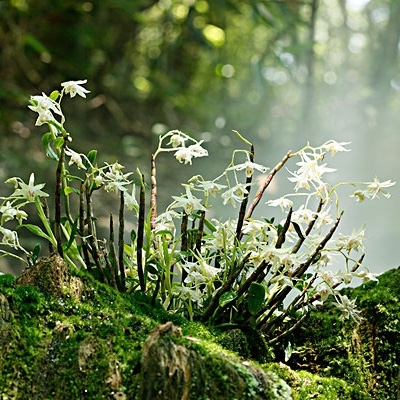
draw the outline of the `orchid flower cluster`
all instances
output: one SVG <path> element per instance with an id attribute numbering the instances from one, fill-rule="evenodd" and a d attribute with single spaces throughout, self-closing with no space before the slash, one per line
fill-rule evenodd
<path id="1" fill-rule="evenodd" d="M 378 280 L 363 263 L 365 228 L 353 231 L 349 236 L 337 231 L 343 214 L 339 207 L 338 189 L 344 185 L 355 187 L 353 197 L 359 202 L 367 198 L 389 197 L 388 188 L 395 184 L 391 181 L 327 183 L 326 176 L 335 171 L 324 162 L 327 157 L 349 151 L 348 144 L 331 140 L 318 147 L 308 145 L 296 152 L 289 151 L 273 169 L 255 162 L 254 146 L 240 134 L 235 132 L 247 148 L 234 150 L 229 166 L 212 181 L 196 175 L 183 184 L 183 194 L 172 196 L 172 203 L 160 214 L 157 209 L 157 158 L 164 153 L 172 153 L 179 163 L 192 165 L 193 159 L 209 155 L 202 142 L 178 130 L 172 130 L 160 136 L 158 147 L 151 157 L 151 174 L 147 183 L 142 171 L 126 172 L 120 163 L 98 165 L 96 149 L 85 155 L 71 148 L 72 137 L 66 129 L 61 103 L 65 95 L 87 97 L 86 80 L 63 82 L 60 91 L 31 97 L 30 109 L 38 114 L 36 125 L 47 125 L 50 130 L 41 137 L 46 155 L 57 163 L 55 192 L 53 197 L 54 210 L 50 210 L 46 199 L 52 198 L 43 189 L 45 184 L 35 184 L 33 172 L 27 184 L 17 176 L 6 181 L 15 186 L 11 196 L 2 198 L 0 231 L 2 235 L 0 257 L 11 256 L 24 261 L 30 266 L 34 265 L 42 251 L 38 244 L 32 251 L 20 245 L 18 230 L 24 228 L 48 242 L 50 252 L 58 252 L 71 267 L 84 268 L 104 282 L 121 291 L 144 293 L 152 304 L 159 303 L 170 312 L 217 325 L 232 326 L 249 324 L 262 332 L 270 343 L 276 342 L 295 329 L 313 309 L 330 298 L 345 318 L 361 319 L 355 303 L 339 292 L 339 287 L 350 284 L 354 278 Z M 118 198 L 119 211 L 116 223 L 110 213 L 109 234 L 107 238 L 98 238 L 96 217 L 92 199 L 101 190 Z M 276 199 L 262 200 L 275 175 L 285 166 L 289 174 L 288 180 L 294 185 L 293 192 Z M 215 217 L 214 205 L 219 202 L 233 210 L 233 217 L 222 220 Z M 257 206 L 264 211 L 279 209 L 282 214 L 281 221 L 266 217 L 254 217 Z M 27 204 L 35 205 L 41 224 L 28 224 Z M 126 243 L 125 220 L 128 215 L 136 227 L 130 233 L 130 240 Z M 336 271 L 331 267 L 338 256 L 343 259 L 343 268 Z M 287 167 L 292 159 L 298 160 L 293 168 Z M 74 195 L 79 201 L 72 201 Z"/>

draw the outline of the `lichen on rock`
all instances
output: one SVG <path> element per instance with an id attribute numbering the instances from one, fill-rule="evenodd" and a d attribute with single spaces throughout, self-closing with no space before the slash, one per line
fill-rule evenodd
<path id="1" fill-rule="evenodd" d="M 71 280 L 72 286 L 69 285 L 70 279 L 70 275 L 68 272 L 68 266 L 64 259 L 56 253 L 54 253 L 48 257 L 44 257 L 40 260 L 32 267 L 24 270 L 17 280 L 17 283 L 21 285 L 31 285 L 36 287 L 42 291 L 43 293 L 55 296 L 63 296 L 66 290 L 72 287 L 72 291 L 75 295 L 75 297 L 79 297 L 79 285 L 76 278 Z"/>

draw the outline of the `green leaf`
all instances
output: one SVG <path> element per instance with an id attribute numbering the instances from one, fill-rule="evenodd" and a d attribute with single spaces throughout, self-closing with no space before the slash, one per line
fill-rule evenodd
<path id="1" fill-rule="evenodd" d="M 52 143 L 53 143 L 54 139 L 55 139 L 55 135 L 51 132 L 48 132 L 42 135 L 42 143 L 45 147 Z"/>
<path id="2" fill-rule="evenodd" d="M 158 275 L 159 273 L 159 269 L 157 263 L 153 262 L 148 262 L 145 267 L 147 272 L 151 274 Z"/>
<path id="3" fill-rule="evenodd" d="M 97 156 L 97 150 L 92 150 L 88 153 L 87 157 L 89 161 L 92 165 L 95 165 L 96 160 Z M 84 165 L 88 168 L 89 168 L 89 165 Z"/>
<path id="4" fill-rule="evenodd" d="M 300 239 L 304 240 L 305 238 L 302 232 L 300 227 L 297 223 L 292 221 L 292 224 L 296 232 Z"/>
<path id="5" fill-rule="evenodd" d="M 54 134 L 51 132 L 47 132 L 49 133 L 45 133 L 42 137 L 42 143 L 44 147 L 46 154 L 46 156 L 53 160 L 58 161 L 59 159 L 58 155 L 54 150 L 52 147 L 53 141 L 54 143 L 55 138 Z"/>
<path id="6" fill-rule="evenodd" d="M 285 358 L 285 362 L 287 362 L 290 358 L 292 354 L 293 350 L 293 348 L 290 341 L 289 341 L 287 346 L 284 350 Z"/>
<path id="7" fill-rule="evenodd" d="M 34 36 L 28 33 L 23 35 L 23 38 L 26 45 L 35 51 L 39 54 L 45 53 L 49 53 L 49 52 L 43 42 L 42 42 Z"/>
<path id="8" fill-rule="evenodd" d="M 56 90 L 52 92 L 49 97 L 53 100 L 56 101 L 58 98 L 60 94 L 61 93 L 57 90 Z"/>
<path id="9" fill-rule="evenodd" d="M 136 239 L 137 235 L 135 230 L 133 229 L 132 228 L 130 235 L 132 244 L 133 243 L 134 243 Z"/>
<path id="10" fill-rule="evenodd" d="M 75 219 L 71 229 L 70 236 L 69 240 L 64 250 L 66 251 L 70 248 L 73 243 L 75 239 L 76 234 L 78 227 L 79 216 L 78 215 Z"/>
<path id="11" fill-rule="evenodd" d="M 253 282 L 250 286 L 248 292 L 248 309 L 251 314 L 256 314 L 261 308 L 263 303 L 264 303 L 266 291 L 264 286 L 261 284 Z"/>
<path id="12" fill-rule="evenodd" d="M 221 295 L 221 296 L 219 299 L 219 305 L 220 307 L 224 307 L 228 304 L 235 300 L 237 298 L 237 294 L 236 293 L 232 291 L 229 291 L 225 293 Z"/>
<path id="13" fill-rule="evenodd" d="M 156 236 L 164 236 L 168 237 L 171 240 L 175 239 L 174 238 L 173 233 L 171 231 L 167 230 L 161 230 L 156 232 Z"/>
<path id="14" fill-rule="evenodd" d="M 56 138 L 55 138 L 53 142 L 54 146 L 58 149 L 60 149 L 64 143 L 64 138 L 62 137 L 58 137 Z"/>
<path id="15" fill-rule="evenodd" d="M 31 255 L 32 261 L 35 263 L 37 260 L 39 256 L 41 250 L 41 246 L 40 243 L 37 243 L 34 248 Z"/>
<path id="16" fill-rule="evenodd" d="M 320 260 L 321 256 L 321 252 L 319 252 L 312 258 L 311 263 L 311 265 L 316 263 Z"/>
<path id="17" fill-rule="evenodd" d="M 28 229 L 29 231 L 37 236 L 41 237 L 47 240 L 54 245 L 56 244 L 54 243 L 53 243 L 50 237 L 40 228 L 35 225 L 29 224 L 22 224 L 24 225 L 20 225 L 20 227 L 24 227 Z"/>
<path id="18" fill-rule="evenodd" d="M 216 232 L 216 228 L 215 227 L 211 222 L 211 221 L 206 218 L 205 217 L 204 222 L 205 226 L 213 233 Z"/>
<path id="19" fill-rule="evenodd" d="M 68 196 L 69 194 L 74 193 L 78 195 L 80 194 L 79 190 L 75 188 L 68 186 L 64 188 L 64 194 Z"/>
<path id="20" fill-rule="evenodd" d="M 70 181 L 73 180 L 81 182 L 85 182 L 84 181 L 81 177 L 74 175 L 72 175 L 68 173 L 68 174 L 65 175 L 66 179 Z M 79 191 L 76 192 L 79 194 Z"/>
<path id="21" fill-rule="evenodd" d="M 124 244 L 124 251 L 129 257 L 133 257 L 134 254 L 132 246 L 128 244 Z"/>

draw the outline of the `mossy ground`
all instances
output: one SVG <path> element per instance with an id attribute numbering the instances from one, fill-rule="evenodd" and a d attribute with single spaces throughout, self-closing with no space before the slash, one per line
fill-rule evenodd
<path id="1" fill-rule="evenodd" d="M 340 378 L 350 383 L 357 389 L 358 395 L 369 399 L 398 400 L 400 395 L 400 309 L 399 305 L 400 293 L 400 267 L 389 271 L 379 277 L 379 282 L 370 282 L 353 289 L 347 289 L 342 292 L 352 298 L 356 298 L 358 306 L 362 311 L 362 321 L 358 324 L 351 320 L 341 320 L 338 309 L 330 304 L 312 315 L 302 327 L 289 338 L 295 349 L 291 358 L 288 363 L 293 369 L 304 369 L 324 377 L 333 377 Z"/>
<path id="2" fill-rule="evenodd" d="M 169 321 L 181 327 L 183 336 L 175 340 L 197 354 L 206 373 L 200 378 L 203 387 L 215 387 L 194 398 L 203 399 L 307 399 L 311 398 L 326 399 L 395 399 L 395 378 L 394 363 L 398 364 L 400 323 L 393 316 L 398 299 L 400 284 L 398 280 L 396 291 L 388 286 L 394 275 L 387 281 L 383 276 L 381 282 L 388 287 L 378 290 L 379 286 L 364 288 L 354 292 L 375 323 L 358 327 L 358 334 L 361 339 L 356 339 L 348 324 L 339 322 L 333 310 L 316 314 L 292 342 L 297 347 L 289 363 L 293 369 L 279 363 L 271 363 L 273 355 L 267 348 L 257 343 L 253 333 L 238 331 L 232 333 L 212 331 L 200 323 L 192 323 L 182 318 L 168 314 L 160 307 L 151 307 L 146 297 L 119 293 L 95 280 L 85 273 L 74 271 L 62 291 L 55 294 L 43 287 L 21 285 L 10 275 L 0 275 L 0 398 L 5 399 L 140 399 L 142 349 L 146 339 L 155 327 Z M 269 390 L 267 394 L 259 391 L 267 378 Z M 263 363 L 261 375 L 258 362 Z M 235 377 L 234 385 L 229 374 Z M 77 291 L 77 279 L 81 282 Z M 366 288 L 369 294 L 363 297 Z M 291 394 L 285 382 L 291 387 Z"/>
<path id="3" fill-rule="evenodd" d="M 61 399 L 65 398 L 78 399 L 82 398 L 95 399 L 107 398 L 122 389 L 134 394 L 137 390 L 140 367 L 141 344 L 152 327 L 156 324 L 156 320 L 147 317 L 145 311 L 137 312 L 139 306 L 122 295 L 117 294 L 104 285 L 99 285 L 85 276 L 86 288 L 81 300 L 77 300 L 68 295 L 57 297 L 45 294 L 32 286 L 18 286 L 7 278 L 1 277 L 3 295 L 8 299 L 12 312 L 9 323 L 2 323 L 1 345 L 6 351 L 0 354 L 1 384 L 1 392 L 11 398 Z M 121 375 L 131 378 L 123 380 L 122 388 Z M 128 341 L 131 346 L 125 346 Z"/>

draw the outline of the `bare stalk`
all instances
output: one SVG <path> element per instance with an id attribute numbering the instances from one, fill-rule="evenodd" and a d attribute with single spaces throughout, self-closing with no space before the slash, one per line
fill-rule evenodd
<path id="1" fill-rule="evenodd" d="M 315 274 L 314 275 L 303 289 L 292 301 L 286 308 L 284 312 L 277 317 L 272 320 L 266 321 L 263 327 L 263 332 L 266 333 L 271 332 L 273 327 L 279 325 L 282 331 L 284 325 L 284 321 L 291 311 L 300 309 L 299 303 L 305 305 L 306 301 L 304 301 L 304 297 L 319 275 Z"/>
<path id="2" fill-rule="evenodd" d="M 83 254 L 87 269 L 91 273 L 93 272 L 90 260 L 87 242 L 85 235 L 85 213 L 84 198 L 85 186 L 86 184 L 82 182 L 80 187 L 79 200 L 79 214 L 78 233 L 81 239 L 82 244 L 82 248 Z"/>
<path id="3" fill-rule="evenodd" d="M 237 292 L 237 297 L 239 297 L 248 291 L 249 288 L 252 282 L 257 282 L 260 275 L 262 275 L 266 268 L 267 269 L 271 265 L 264 260 L 260 263 L 260 264 L 252 273 L 249 277 L 242 285 Z"/>
<path id="4" fill-rule="evenodd" d="M 247 192 L 244 197 L 241 203 L 241 206 L 239 212 L 236 230 L 236 237 L 240 242 L 240 240 L 242 236 L 242 230 L 243 224 L 245 220 L 246 214 L 246 210 L 250 194 L 251 186 L 252 179 L 253 175 L 251 175 L 246 178 L 246 190 Z M 250 160 L 250 162 L 254 162 L 254 148 L 253 144 L 251 144 L 251 148 L 249 156 Z"/>
<path id="5" fill-rule="evenodd" d="M 125 207 L 124 200 L 124 195 L 123 191 L 120 191 L 120 199 L 119 216 L 118 249 L 118 262 L 120 274 L 121 289 L 124 293 L 126 289 L 126 281 L 124 261 L 124 205 Z"/>
<path id="6" fill-rule="evenodd" d="M 297 277 L 301 277 L 308 268 L 315 260 L 320 253 L 320 252 L 325 246 L 331 238 L 336 230 L 340 222 L 343 212 L 337 218 L 335 222 L 327 234 L 318 245 L 311 256 L 309 257 L 305 263 L 300 264 L 296 270 L 294 271 L 292 276 L 295 278 Z"/>
<path id="7" fill-rule="evenodd" d="M 187 228 L 188 222 L 188 215 L 183 211 L 181 226 L 181 251 L 183 252 L 187 252 L 189 247 L 188 242 L 188 232 Z M 183 286 L 185 280 L 187 276 L 187 272 L 183 267 L 182 272 L 181 281 Z"/>
<path id="8" fill-rule="evenodd" d="M 290 328 L 285 330 L 281 333 L 268 341 L 269 344 L 272 344 L 277 342 L 283 338 L 284 337 L 296 330 L 303 322 L 308 316 L 310 314 L 310 310 L 309 310 L 303 314 L 301 318 L 294 323 Z"/>
<path id="9" fill-rule="evenodd" d="M 257 192 L 253 201 L 250 205 L 246 215 L 244 219 L 247 220 L 251 217 L 255 208 L 258 204 L 262 198 L 263 194 L 267 188 L 278 171 L 282 168 L 292 155 L 291 151 L 288 151 L 286 154 L 279 163 L 275 166 L 267 177 L 264 181 L 260 186 Z"/>
<path id="10" fill-rule="evenodd" d="M 293 211 L 292 206 L 289 211 L 284 225 L 282 229 L 282 230 L 278 236 L 276 245 L 274 246 L 277 248 L 281 248 L 284 243 L 286 238 L 286 234 L 290 226 L 292 213 Z"/>
<path id="11" fill-rule="evenodd" d="M 156 171 L 155 156 L 156 155 L 152 154 L 151 159 L 151 189 L 150 208 L 151 218 L 150 216 L 151 230 L 155 230 L 156 226 L 157 208 L 157 192 Z"/>
<path id="12" fill-rule="evenodd" d="M 297 310 L 303 307 L 307 304 L 311 304 L 320 299 L 322 294 L 316 293 L 310 298 L 305 298 L 306 293 L 317 278 L 318 276 L 316 273 L 313 277 L 303 289 L 301 293 L 295 298 L 287 308 L 285 312 L 282 314 L 270 324 L 266 327 L 265 331 L 271 331 L 272 326 L 277 325 L 281 321 L 289 314 L 290 310 Z M 293 326 L 285 330 L 281 333 L 269 341 L 270 345 L 271 344 L 276 342 L 295 330 L 305 319 L 310 313 L 310 309 L 305 312 Z M 363 260 L 365 255 L 363 254 L 360 258 L 355 264 L 351 270 L 351 272 L 355 272 L 359 267 Z M 341 285 L 344 282 L 338 282 L 332 285 L 332 289 L 334 289 Z"/>
<path id="13" fill-rule="evenodd" d="M 140 288 L 142 292 L 146 292 L 146 284 L 144 276 L 142 256 L 144 240 L 145 218 L 145 193 L 144 178 L 141 174 L 140 184 L 139 205 L 138 226 L 138 230 L 136 246 L 137 266 Z"/>
<path id="14" fill-rule="evenodd" d="M 106 265 L 110 272 L 112 282 L 112 286 L 116 289 L 122 291 L 121 284 L 118 275 L 118 270 L 116 262 L 116 257 L 114 244 L 115 244 L 114 226 L 112 213 L 110 213 L 109 222 L 109 247 L 110 257 L 107 253 L 106 248 L 104 251 L 104 257 Z"/>

